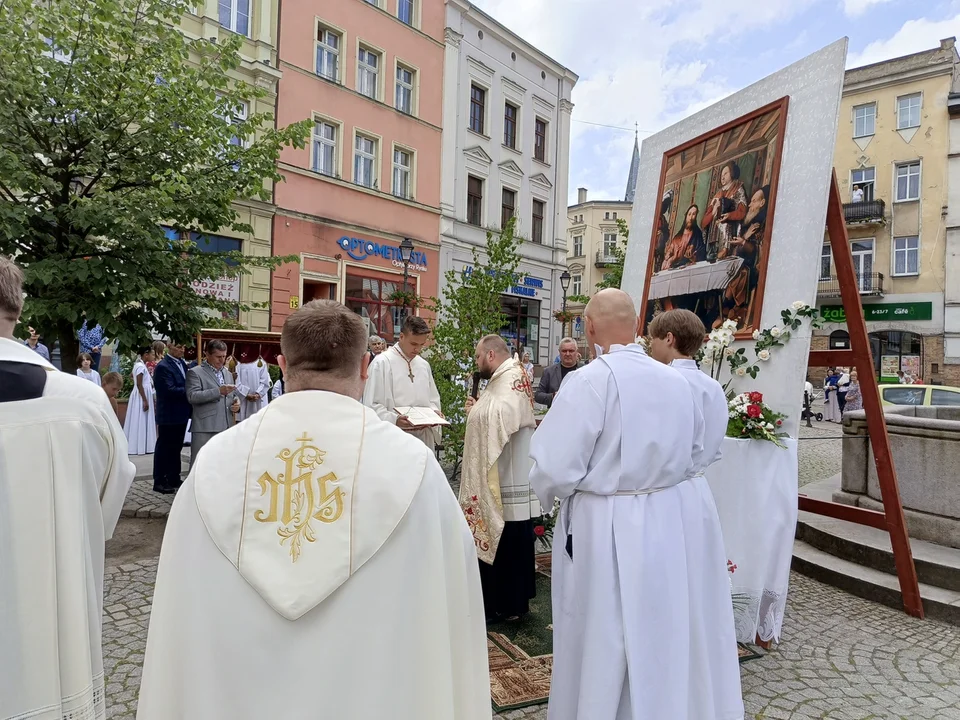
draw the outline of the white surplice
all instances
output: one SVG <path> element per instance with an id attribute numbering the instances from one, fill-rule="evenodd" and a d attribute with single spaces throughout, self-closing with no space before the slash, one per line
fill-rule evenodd
<path id="1" fill-rule="evenodd" d="M 378 355 L 370 365 L 363 400 L 364 404 L 374 409 L 381 419 L 396 425 L 398 414 L 394 410 L 398 407 L 428 407 L 438 412 L 442 411 L 439 394 L 429 363 L 418 355 L 408 362 L 397 344 Z M 411 431 L 410 434 L 418 438 L 432 450 L 440 443 L 441 431 L 439 427 Z"/>
<path id="2" fill-rule="evenodd" d="M 488 720 L 491 716 L 486 638 L 479 573 L 472 536 L 440 466 L 425 445 L 377 417 L 372 410 L 347 397 L 317 390 L 285 393 L 262 412 L 211 439 L 174 501 L 162 546 L 139 700 L 138 720 L 260 720 L 273 717 L 418 720 Z"/>
<path id="3" fill-rule="evenodd" d="M 671 366 L 680 372 L 690 385 L 694 395 L 694 399 L 703 417 L 704 423 L 704 437 L 701 452 L 693 458 L 696 472 L 700 473 L 722 457 L 721 446 L 726 433 L 729 417 L 728 401 L 721 385 L 715 380 L 700 370 L 693 359 L 679 359 L 672 362 Z M 702 475 L 697 478 L 700 482 L 706 482 Z"/>
<path id="4" fill-rule="evenodd" d="M 101 627 L 105 540 L 111 538 L 136 468 L 127 458 L 127 441 L 104 390 L 82 378 L 59 372 L 36 352 L 14 341 L 0 338 L 0 361 L 37 365 L 47 371 L 42 398 L 0 403 L 0 718 L 26 718 L 30 720 L 95 719 L 105 718 L 104 677 L 101 647 Z"/>
<path id="5" fill-rule="evenodd" d="M 267 406 L 268 402 L 268 392 L 270 388 L 270 378 L 267 364 L 261 360 L 247 363 L 238 363 L 236 367 L 237 373 L 237 385 L 243 385 L 247 393 L 256 393 L 260 394 L 260 399 L 255 401 L 246 400 L 245 394 L 240 400 L 240 411 L 238 415 L 238 422 L 244 420 Z"/>
<path id="6" fill-rule="evenodd" d="M 562 500 L 553 546 L 554 666 L 548 717 L 552 720 L 742 720 L 743 712 L 731 603 L 721 531 L 709 486 L 696 480 L 695 456 L 704 453 L 704 421 L 689 384 L 676 370 L 650 359 L 638 345 L 618 346 L 570 376 L 533 438 L 531 483 L 545 508 L 551 506 L 555 497 Z M 572 536 L 573 559 L 566 553 L 567 536 Z"/>

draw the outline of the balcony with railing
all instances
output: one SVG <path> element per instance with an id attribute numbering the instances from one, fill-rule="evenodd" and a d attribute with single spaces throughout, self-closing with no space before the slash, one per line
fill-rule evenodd
<path id="1" fill-rule="evenodd" d="M 615 264 L 618 261 L 614 254 L 605 252 L 602 250 L 597 250 L 595 258 L 595 267 L 602 268 Z"/>
<path id="2" fill-rule="evenodd" d="M 883 286 L 884 276 L 882 273 L 867 273 L 862 275 L 857 275 L 857 281 L 860 295 L 871 296 L 884 296 Z M 821 278 L 818 285 L 818 296 L 824 298 L 832 298 L 841 297 L 840 287 L 838 278 L 834 277 Z"/>
<path id="3" fill-rule="evenodd" d="M 874 200 L 846 203 L 843 205 L 846 225 L 866 225 L 883 224 L 885 221 L 885 202 L 881 199 L 874 199 Z"/>

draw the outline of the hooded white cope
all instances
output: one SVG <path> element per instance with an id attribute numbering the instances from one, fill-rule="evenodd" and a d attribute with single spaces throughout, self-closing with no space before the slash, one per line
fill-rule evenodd
<path id="1" fill-rule="evenodd" d="M 284 394 L 261 412 L 210 440 L 173 504 L 162 548 L 138 709 L 138 720 L 236 720 L 287 717 L 371 718 L 473 720 L 490 718 L 488 667 L 481 592 L 472 539 L 442 470 L 427 448 L 351 398 L 326 392 L 307 391 Z"/>

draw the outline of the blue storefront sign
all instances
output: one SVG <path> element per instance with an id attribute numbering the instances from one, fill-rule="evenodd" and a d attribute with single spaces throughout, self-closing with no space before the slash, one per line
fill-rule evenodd
<path id="1" fill-rule="evenodd" d="M 514 273 L 513 280 L 514 284 L 508 289 L 508 293 L 534 298 L 538 296 L 538 290 L 544 289 L 544 280 L 528 276 L 526 277 Z M 462 272 L 463 276 L 469 276 L 474 270 L 473 266 L 465 265 Z M 487 274 L 493 275 L 497 271 L 490 269 Z"/>
<path id="2" fill-rule="evenodd" d="M 372 241 L 354 237 L 343 236 L 338 241 L 339 246 L 354 260 L 361 262 L 372 256 L 392 261 L 394 265 L 402 266 L 399 246 L 382 244 Z M 423 252 L 414 250 L 411 255 L 410 266 L 418 270 L 427 271 L 427 257 Z"/>

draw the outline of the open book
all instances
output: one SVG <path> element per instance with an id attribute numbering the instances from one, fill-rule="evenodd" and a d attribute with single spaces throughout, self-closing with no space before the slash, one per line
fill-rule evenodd
<path id="1" fill-rule="evenodd" d="M 412 425 L 420 427 L 427 427 L 451 424 L 429 407 L 396 407 L 395 412 L 407 418 Z"/>

